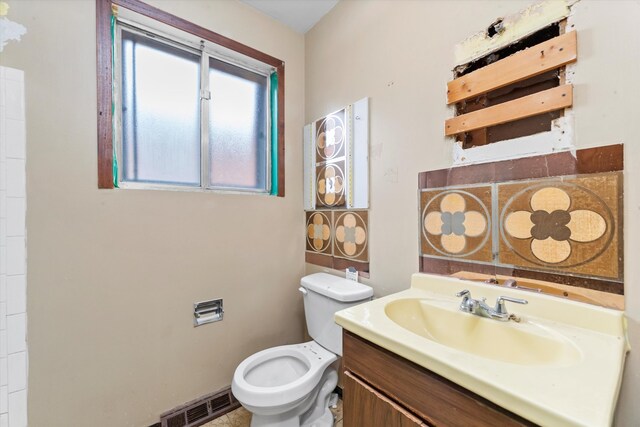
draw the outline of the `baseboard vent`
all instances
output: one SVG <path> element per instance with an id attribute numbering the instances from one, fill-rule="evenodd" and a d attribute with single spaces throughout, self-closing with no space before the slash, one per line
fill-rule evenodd
<path id="1" fill-rule="evenodd" d="M 241 406 L 231 392 L 230 386 L 214 393 L 206 395 L 200 398 L 185 404 L 161 415 L 161 427 L 195 427 L 200 426 L 233 410 Z"/>

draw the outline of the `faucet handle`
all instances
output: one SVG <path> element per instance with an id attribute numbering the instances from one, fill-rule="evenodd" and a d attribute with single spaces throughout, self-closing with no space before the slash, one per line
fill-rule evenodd
<path id="1" fill-rule="evenodd" d="M 495 308 L 495 312 L 499 314 L 507 314 L 506 306 L 505 305 L 505 301 L 507 301 L 520 304 L 528 304 L 528 301 L 523 299 L 516 298 L 505 296 L 499 296 L 496 302 Z"/>
<path id="2" fill-rule="evenodd" d="M 471 295 L 470 291 L 466 289 L 461 291 L 457 293 L 456 292 L 456 297 L 470 297 Z"/>

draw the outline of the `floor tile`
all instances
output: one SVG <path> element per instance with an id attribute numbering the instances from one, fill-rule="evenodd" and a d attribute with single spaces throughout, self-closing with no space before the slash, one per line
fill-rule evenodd
<path id="1" fill-rule="evenodd" d="M 336 408 L 330 408 L 330 409 L 334 416 L 335 421 L 341 421 L 343 418 L 343 404 L 342 400 L 338 400 L 338 402 L 336 406 Z"/>
<path id="2" fill-rule="evenodd" d="M 229 421 L 229 427 L 249 427 L 251 422 L 251 413 L 242 407 L 241 407 L 227 414 Z"/>
<path id="3" fill-rule="evenodd" d="M 205 424 L 201 427 L 250 427 L 251 419 L 251 413 L 242 407 L 239 408 Z M 336 424 L 334 425 L 342 427 L 342 400 L 339 400 L 336 408 L 330 408 L 335 418 Z"/>
<path id="4" fill-rule="evenodd" d="M 229 421 L 226 415 L 217 418 L 203 425 L 202 427 L 228 427 L 229 425 Z"/>

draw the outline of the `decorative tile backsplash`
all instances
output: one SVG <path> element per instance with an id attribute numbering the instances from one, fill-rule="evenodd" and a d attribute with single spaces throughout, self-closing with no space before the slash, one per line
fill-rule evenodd
<path id="1" fill-rule="evenodd" d="M 618 239 L 621 234 L 618 226 L 620 194 L 618 190 L 622 177 L 621 173 L 613 172 L 608 174 L 580 176 L 572 179 L 536 180 L 523 183 L 498 184 L 498 199 L 500 215 L 499 232 L 500 236 L 499 259 L 501 263 L 531 268 L 560 269 L 569 273 L 618 279 L 621 275 L 619 263 Z"/>
<path id="2" fill-rule="evenodd" d="M 610 146 L 578 151 L 575 158 L 569 152 L 423 173 L 419 177 L 420 235 L 420 271 L 448 274 L 463 270 L 491 274 L 504 274 L 572 284 L 622 294 L 623 267 L 622 234 L 623 167 L 622 146 Z"/>
<path id="3" fill-rule="evenodd" d="M 332 254 L 336 257 L 365 262 L 368 262 L 368 211 L 334 211 L 333 243 L 334 250 Z"/>
<path id="4" fill-rule="evenodd" d="M 368 212 L 369 202 L 368 125 L 368 97 L 358 101 L 304 126 L 304 206 L 306 218 L 306 262 L 340 270 L 350 267 L 356 268 L 363 276 L 368 277 L 369 269 L 369 235 Z"/>
<path id="5" fill-rule="evenodd" d="M 345 157 L 346 123 L 346 117 L 345 108 L 321 119 L 316 122 L 316 133 L 315 137 L 316 157 L 316 163 L 332 162 Z"/>
<path id="6" fill-rule="evenodd" d="M 346 110 L 342 109 L 317 121 L 315 125 L 316 179 L 316 206 L 330 208 L 346 206 L 345 187 L 346 157 L 346 141 L 347 137 L 346 126 Z"/>
<path id="7" fill-rule="evenodd" d="M 332 236 L 332 211 L 316 211 L 314 212 L 306 212 L 307 235 L 306 240 L 306 251 L 309 251 L 321 254 L 332 255 L 332 245 L 333 241 Z"/>
<path id="8" fill-rule="evenodd" d="M 305 211 L 311 211 L 318 209 L 367 209 L 369 205 L 369 143 L 368 98 L 364 98 L 356 102 L 316 120 L 306 125 L 303 130 L 304 144 L 303 200 Z"/>
<path id="9" fill-rule="evenodd" d="M 339 161 L 332 163 L 324 164 L 316 167 L 316 174 L 317 178 L 316 187 L 316 206 L 327 208 L 344 207 L 346 202 L 345 193 L 345 162 L 344 158 Z"/>
<path id="10" fill-rule="evenodd" d="M 492 210 L 490 185 L 460 189 L 425 191 L 421 193 L 422 237 L 421 241 L 422 253 L 426 255 L 451 257 L 472 260 L 491 262 L 493 258 L 491 235 L 491 216 Z"/>
<path id="11" fill-rule="evenodd" d="M 310 263 L 336 269 L 343 269 L 349 267 L 355 267 L 361 273 L 369 273 L 368 230 L 368 210 L 327 210 L 323 211 L 306 211 L 306 261 Z"/>

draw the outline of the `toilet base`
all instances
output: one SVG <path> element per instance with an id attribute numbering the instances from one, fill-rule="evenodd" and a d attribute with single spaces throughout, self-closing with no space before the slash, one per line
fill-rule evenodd
<path id="1" fill-rule="evenodd" d="M 332 427 L 334 423 L 333 415 L 329 409 L 329 401 L 338 381 L 338 376 L 337 371 L 332 365 L 326 369 L 320 382 L 318 391 L 314 402 L 310 408 L 301 418 L 301 427 Z"/>
<path id="2" fill-rule="evenodd" d="M 301 427 L 334 427 L 334 417 L 332 412 L 327 408 L 325 412 L 321 417 L 310 423 L 306 423 L 301 425 Z"/>
<path id="3" fill-rule="evenodd" d="M 252 414 L 252 418 L 250 427 L 333 427 L 335 422 L 333 414 L 327 407 L 322 416 L 308 423 L 300 424 L 300 415 L 293 416 L 289 416 L 282 414 L 271 416 Z"/>
<path id="4" fill-rule="evenodd" d="M 251 427 L 332 427 L 334 424 L 334 418 L 329 408 L 329 400 L 331 395 L 337 384 L 338 376 L 335 367 L 329 365 L 323 375 L 316 391 L 307 397 L 307 401 L 290 411 L 281 414 L 269 415 L 264 415 L 254 412 L 252 413 Z"/>
<path id="5" fill-rule="evenodd" d="M 283 420 L 283 417 L 278 415 L 274 416 L 268 416 L 253 414 L 252 417 L 250 427 L 300 427 L 299 416 L 291 417 Z"/>

